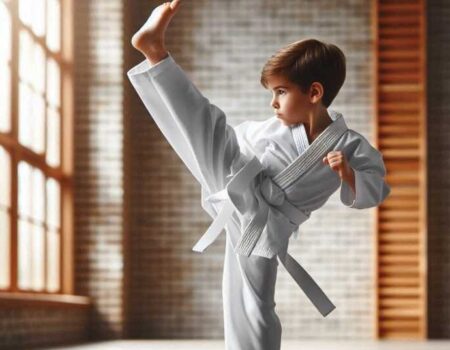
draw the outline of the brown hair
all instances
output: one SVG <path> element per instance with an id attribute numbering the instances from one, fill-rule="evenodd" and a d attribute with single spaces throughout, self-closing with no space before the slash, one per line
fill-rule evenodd
<path id="1" fill-rule="evenodd" d="M 268 77 L 275 75 L 282 75 L 292 82 L 298 85 L 303 93 L 307 92 L 313 82 L 320 82 L 324 89 L 322 103 L 327 109 L 334 99 L 342 86 L 344 82 L 346 74 L 346 62 L 345 55 L 337 46 L 314 39 L 305 39 L 290 44 L 276 52 L 265 64 L 261 73 L 261 83 L 266 89 Z"/>

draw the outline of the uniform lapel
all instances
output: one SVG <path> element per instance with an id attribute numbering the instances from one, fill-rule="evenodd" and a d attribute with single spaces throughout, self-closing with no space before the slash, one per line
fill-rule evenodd
<path id="1" fill-rule="evenodd" d="M 300 155 L 309 147 L 309 143 L 304 125 L 305 124 L 300 124 L 291 128 L 293 138 L 299 155 Z"/>
<path id="2" fill-rule="evenodd" d="M 348 129 L 344 119 L 341 114 L 338 114 L 335 120 L 308 146 L 304 152 L 300 154 L 297 158 L 282 171 L 273 178 L 273 180 L 277 185 L 283 189 L 285 189 L 304 174 L 317 160 L 321 159 L 325 154 L 334 144 Z"/>

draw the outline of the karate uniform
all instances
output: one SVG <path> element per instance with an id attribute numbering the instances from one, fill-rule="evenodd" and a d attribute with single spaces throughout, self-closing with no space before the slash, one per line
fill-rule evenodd
<path id="1" fill-rule="evenodd" d="M 362 209 L 379 205 L 391 191 L 384 179 L 386 172 L 381 153 L 377 150 L 360 134 L 348 128 L 341 113 L 328 110 L 333 121 L 310 145 L 303 124 L 287 126 L 274 116 L 264 121 L 246 121 L 235 127 L 228 125 L 224 112 L 204 97 L 169 53 L 167 57 L 152 67 L 146 59 L 128 71 L 127 75 L 151 116 L 169 143 L 201 186 L 201 206 L 214 219 L 207 231 L 193 247 L 194 251 L 203 252 L 225 228 L 226 242 L 222 287 L 223 297 L 225 342 L 227 350 L 280 350 L 282 328 L 275 310 L 274 296 L 278 264 L 282 264 L 318 310 L 324 317 L 336 308 L 307 272 L 287 252 L 290 237 L 297 232 L 299 226 L 310 217 L 311 213 L 324 205 L 330 196 L 340 187 L 340 200 L 348 207 Z M 355 174 L 356 195 L 322 159 L 331 150 L 342 150 Z"/>

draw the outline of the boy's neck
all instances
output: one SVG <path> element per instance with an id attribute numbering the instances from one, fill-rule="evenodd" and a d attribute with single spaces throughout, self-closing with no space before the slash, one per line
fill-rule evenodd
<path id="1" fill-rule="evenodd" d="M 311 143 L 320 135 L 322 131 L 326 129 L 333 121 L 325 108 L 321 113 L 315 116 L 310 114 L 309 121 L 304 123 L 306 133 L 308 137 L 309 143 Z"/>

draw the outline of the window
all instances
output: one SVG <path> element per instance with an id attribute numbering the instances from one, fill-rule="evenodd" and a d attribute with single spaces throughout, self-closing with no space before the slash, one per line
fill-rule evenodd
<path id="1" fill-rule="evenodd" d="M 72 173 L 70 135 L 71 129 L 70 95 L 62 87 L 71 88 L 62 82 L 71 82 L 67 53 L 62 44 L 63 35 L 72 35 L 65 23 L 68 8 L 68 0 L 0 0 L 0 224 L 0 291 L 54 293 L 71 293 L 64 288 L 63 261 L 69 261 L 64 256 L 64 245 L 70 243 L 64 238 L 71 237 L 66 231 L 70 230 L 68 212 L 71 208 L 70 188 Z M 67 136 L 63 143 L 63 135 Z"/>

